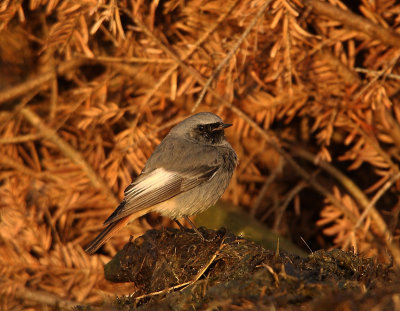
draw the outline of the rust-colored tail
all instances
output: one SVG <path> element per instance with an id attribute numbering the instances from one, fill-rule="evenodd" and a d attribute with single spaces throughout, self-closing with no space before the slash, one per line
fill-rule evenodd
<path id="1" fill-rule="evenodd" d="M 132 216 L 130 215 L 110 224 L 85 248 L 85 250 L 88 254 L 92 255 L 105 243 L 118 231 L 124 226 L 125 226 Z"/>
<path id="2" fill-rule="evenodd" d="M 84 250 L 89 254 L 92 255 L 105 243 L 117 232 L 125 226 L 129 222 L 146 214 L 151 211 L 151 207 L 133 213 L 127 216 L 109 224 Z"/>

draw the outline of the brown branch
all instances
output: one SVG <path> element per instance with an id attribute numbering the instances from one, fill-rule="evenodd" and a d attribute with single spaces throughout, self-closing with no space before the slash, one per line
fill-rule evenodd
<path id="1" fill-rule="evenodd" d="M 127 14 L 140 29 L 150 38 L 168 55 L 177 62 L 177 64 L 189 74 L 200 84 L 204 87 L 206 83 L 205 79 L 196 69 L 191 66 L 187 65 L 173 50 L 168 44 L 163 42 L 138 18 L 134 16 L 128 11 L 124 10 Z M 215 90 L 211 89 L 209 91 L 219 102 L 226 103 L 223 97 L 221 97 Z"/>
<path id="2" fill-rule="evenodd" d="M 375 205 L 379 200 L 391 187 L 400 177 L 400 173 L 398 172 L 391 177 L 390 180 L 385 183 L 385 185 L 380 188 L 369 203 L 369 204 L 364 210 L 362 214 L 359 218 L 353 229 L 354 230 L 356 230 L 361 224 L 368 214 L 373 210 Z"/>
<path id="3" fill-rule="evenodd" d="M 60 150 L 63 154 L 81 167 L 86 174 L 93 186 L 102 190 L 103 193 L 106 194 L 111 203 L 116 205 L 118 201 L 107 185 L 104 182 L 96 173 L 90 165 L 85 160 L 79 152 L 77 151 L 69 144 L 60 137 L 55 130 L 49 127 L 42 121 L 38 115 L 28 108 L 21 108 L 20 113 L 35 127 L 36 127 L 43 136 L 45 138 L 57 145 Z"/>
<path id="4" fill-rule="evenodd" d="M 380 77 L 382 76 L 382 72 L 386 70 L 374 70 L 363 68 L 357 67 L 353 69 L 357 72 L 365 73 L 366 74 Z M 396 80 L 400 80 L 400 75 L 391 73 L 387 73 L 384 77 Z"/>
<path id="5" fill-rule="evenodd" d="M 369 203 L 369 205 L 365 208 L 363 212 L 359 218 L 356 224 L 353 226 L 351 234 L 349 234 L 347 238 L 345 243 L 343 244 L 345 248 L 349 245 L 351 238 L 355 233 L 357 229 L 358 229 L 365 219 L 368 216 L 375 205 L 378 201 L 390 188 L 400 177 L 400 173 L 397 173 L 391 177 L 389 181 L 386 182 L 384 186 L 380 188 L 378 192 L 377 192 Z M 390 236 L 386 238 L 388 239 L 392 239 L 394 237 Z"/>
<path id="6" fill-rule="evenodd" d="M 312 10 L 316 15 L 323 15 L 333 20 L 337 21 L 341 23 L 345 26 L 351 29 L 356 30 L 365 34 L 373 39 L 376 39 L 387 45 L 395 47 L 400 47 L 400 35 L 389 29 L 386 29 L 379 25 L 375 24 L 369 20 L 365 18 L 348 11 L 343 10 L 337 7 L 322 1 L 318 0 L 306 0 L 305 2 Z"/>
<path id="7" fill-rule="evenodd" d="M 242 35 L 229 52 L 226 56 L 218 65 L 214 70 L 212 74 L 209 78 L 205 84 L 201 93 L 199 97 L 191 111 L 192 113 L 196 111 L 201 102 L 204 97 L 207 90 L 214 79 L 215 79 L 222 69 L 232 57 L 249 34 L 256 24 L 258 20 L 265 11 L 267 7 L 273 0 L 267 0 L 261 7 L 256 15 L 246 28 Z"/>
<path id="8" fill-rule="evenodd" d="M 338 199 L 322 186 L 306 171 L 287 153 L 274 141 L 270 135 L 243 112 L 238 108 L 233 106 L 229 108 L 241 118 L 244 120 L 265 139 L 277 151 L 281 154 L 289 165 L 306 181 L 315 189 L 325 196 L 329 201 L 340 209 L 352 222 L 356 223 L 357 220 Z M 368 207 L 370 203 L 368 199 L 360 189 L 346 176 L 327 163 L 323 161 L 316 163 L 314 156 L 306 151 L 302 152 L 304 159 L 309 159 L 312 163 L 317 164 L 322 168 L 335 175 L 332 176 L 339 178 L 338 180 L 345 186 L 348 191 L 354 195 L 356 199 L 364 209 Z M 371 216 L 378 230 L 379 236 L 391 253 L 397 266 L 400 266 L 400 249 L 393 241 L 392 236 L 381 216 L 376 209 L 371 209 Z"/>
<path id="9" fill-rule="evenodd" d="M 101 56 L 97 56 L 93 58 L 85 55 L 78 55 L 83 59 L 89 62 L 99 63 L 104 64 L 116 64 L 114 63 L 121 64 L 159 64 L 170 65 L 176 62 L 172 59 L 155 58 L 135 57 L 123 57 Z M 193 64 L 207 64 L 207 62 L 203 60 L 187 60 L 188 63 Z M 185 56 L 181 59 L 185 60 L 189 55 Z M 193 47 L 190 50 L 192 53 Z M 172 66 L 176 69 L 178 67 Z"/>
<path id="10" fill-rule="evenodd" d="M 58 75 L 61 75 L 75 68 L 80 66 L 82 64 L 82 60 L 78 59 L 73 59 L 73 60 L 60 64 L 55 70 L 51 70 L 45 73 L 32 77 L 26 81 L 20 84 L 0 92 L 0 104 L 22 96 L 27 93 L 39 87 L 41 87 L 53 79 Z"/>
<path id="11" fill-rule="evenodd" d="M 152 31 L 135 16 L 131 14 L 128 10 L 124 10 L 125 12 L 140 29 L 150 38 L 168 55 L 177 62 L 177 67 L 178 65 L 194 78 L 199 83 L 204 87 L 206 85 L 206 81 L 198 71 L 191 66 L 187 65 L 172 49 L 172 48 L 166 44 L 168 43 L 164 43 L 152 33 Z M 209 89 L 209 91 L 218 101 L 222 103 L 228 107 L 230 107 L 230 103 L 222 97 L 213 89 Z M 263 5 L 260 10 L 262 12 Z"/>
<path id="12" fill-rule="evenodd" d="M 322 168 L 342 184 L 352 196 L 360 205 L 364 211 L 368 209 L 373 222 L 376 226 L 374 235 L 381 239 L 392 254 L 397 265 L 400 267 L 400 248 L 394 243 L 392 243 L 393 237 L 384 220 L 374 206 L 374 202 L 369 200 L 368 198 L 351 179 L 331 165 L 328 162 L 321 160 L 316 161 L 315 156 L 306 150 L 296 147 L 292 147 L 291 149 L 293 153 Z M 358 220 L 351 219 L 355 224 Z"/>
<path id="13" fill-rule="evenodd" d="M 215 24 L 202 35 L 188 51 L 184 54 L 182 59 L 175 55 L 171 48 L 165 45 L 142 23 L 133 15 L 127 10 L 123 10 L 143 31 L 145 33 L 157 43 L 176 63 L 165 73 L 163 75 L 152 89 L 146 96 L 142 102 L 138 110 L 138 114 L 134 121 L 133 128 L 139 120 L 141 113 L 141 109 L 140 108 L 146 105 L 154 94 L 177 69 L 180 66 L 188 70 L 189 66 L 188 66 L 183 62 L 186 60 L 197 50 L 199 46 L 203 44 L 210 35 L 215 31 L 222 21 L 226 19 L 229 14 L 237 4 L 239 0 L 235 0 L 232 4 L 224 14 L 220 16 Z M 201 79 L 203 78 L 199 75 L 196 77 Z"/>
<path id="14" fill-rule="evenodd" d="M 397 56 L 392 59 L 383 69 L 379 71 L 379 74 L 374 76 L 364 87 L 355 94 L 353 95 L 355 103 L 367 90 L 371 88 L 371 86 L 375 85 L 376 83 L 381 77 L 386 78 L 386 77 L 391 70 L 392 72 L 393 67 L 394 67 L 398 60 L 399 56 Z"/>
<path id="15" fill-rule="evenodd" d="M 25 134 L 27 135 L 23 135 L 11 137 L 6 137 L 0 138 L 0 144 L 15 144 L 27 142 L 32 141 L 34 141 L 42 138 L 43 137 L 39 134 Z"/>
<path id="16" fill-rule="evenodd" d="M 316 159 L 315 155 L 304 149 L 298 146 L 291 146 L 291 153 L 304 159 L 320 167 L 331 175 L 343 185 L 350 193 L 357 202 L 362 206 L 366 206 L 369 202 L 368 198 L 365 195 L 353 181 L 333 166 L 327 162 L 320 159 Z"/>
<path id="17" fill-rule="evenodd" d="M 318 182 L 313 175 L 310 174 L 304 169 L 285 151 L 278 144 L 269 134 L 242 111 L 238 107 L 232 106 L 229 108 L 237 115 L 247 123 L 267 141 L 286 161 L 296 172 L 296 173 L 312 186 L 312 187 L 326 197 L 330 202 L 336 206 L 350 219 L 355 222 L 356 220 L 354 215 L 350 213 L 346 207 L 333 195 Z"/>
<path id="18" fill-rule="evenodd" d="M 0 164 L 4 165 L 2 166 L 10 167 L 18 171 L 24 175 L 31 176 L 38 179 L 42 179 L 40 178 L 57 181 L 57 179 L 54 175 L 46 173 L 47 172 L 39 172 L 28 167 L 20 163 L 13 158 L 5 154 L 1 154 Z"/>

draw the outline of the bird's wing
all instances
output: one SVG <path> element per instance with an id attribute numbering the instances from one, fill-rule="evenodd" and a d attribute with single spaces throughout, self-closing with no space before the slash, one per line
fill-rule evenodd
<path id="1" fill-rule="evenodd" d="M 125 189 L 125 198 L 105 222 L 106 226 L 127 216 L 167 200 L 181 193 L 189 190 L 213 178 L 215 173 L 219 168 L 218 164 L 214 166 L 204 165 L 188 168 L 181 171 L 170 171 L 164 168 L 157 168 L 149 172 L 144 172 L 129 186 Z"/>

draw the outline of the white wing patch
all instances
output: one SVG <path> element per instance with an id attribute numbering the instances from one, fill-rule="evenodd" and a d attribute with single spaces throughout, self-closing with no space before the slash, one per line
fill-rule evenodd
<path id="1" fill-rule="evenodd" d="M 158 168 L 148 173 L 139 176 L 136 181 L 126 188 L 125 193 L 125 198 L 105 222 L 106 225 L 116 221 L 124 217 L 155 205 L 165 201 L 181 193 L 189 190 L 204 182 L 213 178 L 219 167 L 211 167 L 205 166 L 192 169 L 194 168 L 179 173 L 167 170 L 163 168 Z"/>
<path id="2" fill-rule="evenodd" d="M 135 185 L 124 193 L 126 198 L 142 196 L 152 192 L 172 182 L 176 177 L 176 173 L 171 172 L 166 170 L 162 168 L 157 168 L 151 172 L 137 184 Z"/>

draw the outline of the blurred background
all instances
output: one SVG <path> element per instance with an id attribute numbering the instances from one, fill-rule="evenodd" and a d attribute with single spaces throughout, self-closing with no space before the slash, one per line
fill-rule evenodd
<path id="1" fill-rule="evenodd" d="M 304 0 L 247 1 L 241 0 L 156 0 L 152 1 L 130 0 L 37 0 L 0 1 L 0 252 L 1 268 L 0 289 L 2 310 L 33 310 L 56 304 L 61 308 L 79 303 L 96 304 L 120 294 L 134 292 L 134 284 L 111 284 L 104 279 L 103 266 L 132 236 L 136 237 L 151 229 L 177 226 L 169 219 L 153 213 L 139 219 L 121 231 L 92 257 L 82 250 L 102 229 L 102 224 L 123 197 L 123 191 L 140 172 L 155 147 L 175 124 L 195 112 L 212 111 L 234 126 L 226 130 L 227 138 L 238 153 L 240 163 L 222 200 L 229 202 L 192 219 L 201 225 L 223 227 L 263 243 L 272 239 L 272 248 L 280 235 L 286 250 L 306 254 L 311 250 L 338 248 L 349 250 L 383 263 L 400 264 L 399 240 L 400 76 L 400 2 L 393 0 L 326 1 Z M 211 225 L 221 211 L 227 215 Z"/>

